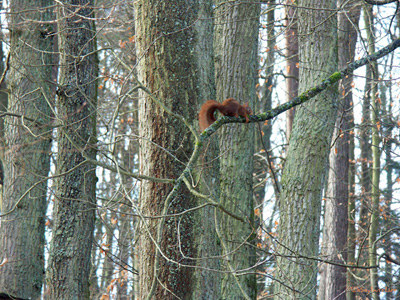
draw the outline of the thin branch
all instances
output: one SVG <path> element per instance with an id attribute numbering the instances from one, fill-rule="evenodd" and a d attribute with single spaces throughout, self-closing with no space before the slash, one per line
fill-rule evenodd
<path id="1" fill-rule="evenodd" d="M 400 0 L 380 0 L 382 1 L 374 0 L 363 0 L 367 3 L 373 5 L 384 5 L 389 4 L 394 2 L 398 2 Z"/>

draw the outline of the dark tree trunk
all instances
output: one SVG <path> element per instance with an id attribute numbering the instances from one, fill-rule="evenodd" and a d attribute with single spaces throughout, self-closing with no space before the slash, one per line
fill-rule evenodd
<path id="1" fill-rule="evenodd" d="M 53 217 L 54 221 L 53 234 L 49 256 L 49 263 L 46 276 L 49 299 L 89 299 L 89 290 L 90 260 L 93 238 L 96 205 L 95 192 L 96 181 L 95 166 L 90 160 L 96 160 L 96 118 L 98 61 L 97 57 L 93 8 L 94 2 L 90 0 L 69 0 L 58 3 L 58 22 L 60 61 L 60 70 L 57 109 L 57 120 L 62 126 L 58 128 L 58 149 Z"/>
<path id="2" fill-rule="evenodd" d="M 173 179 L 178 177 L 192 151 L 191 134 L 181 120 L 170 113 L 175 113 L 192 122 L 196 119 L 198 76 L 196 68 L 197 63 L 195 53 L 196 32 L 194 26 L 197 16 L 198 0 L 163 1 L 159 0 L 140 0 L 135 2 L 135 26 L 139 81 L 148 89 L 139 91 L 140 173 L 155 178 L 166 178 Z M 183 299 L 191 299 L 193 292 L 193 268 L 185 266 L 194 264 L 188 257 L 196 257 L 196 251 L 193 233 L 194 221 L 193 215 L 187 213 L 177 217 L 153 218 L 141 218 L 138 244 L 135 250 L 138 258 L 136 264 L 140 276 L 136 288 L 139 299 L 175 299 L 179 297 Z M 177 191 L 177 196 L 172 199 L 167 198 L 172 189 L 171 184 L 149 180 L 141 181 L 139 201 L 140 213 L 144 216 L 159 216 L 163 214 L 181 213 L 195 205 L 195 198 L 183 187 Z"/>
<path id="3" fill-rule="evenodd" d="M 349 150 L 350 134 L 352 119 L 352 86 L 353 76 L 349 75 L 346 78 L 342 79 L 339 85 L 339 93 L 341 97 L 339 104 L 338 116 L 336 120 L 335 133 L 333 137 L 333 145 L 330 155 L 330 163 L 324 219 L 324 231 L 323 242 L 321 253 L 325 258 L 338 264 L 347 262 L 348 205 L 349 191 Z M 354 61 L 354 55 L 357 38 L 357 28 L 354 28 L 354 24 L 358 24 L 360 13 L 360 5 L 352 7 L 348 5 L 343 7 L 347 10 L 338 16 L 338 57 L 339 69 L 345 68 L 349 62 Z M 322 269 L 318 299 L 346 299 L 346 269 L 332 264 L 323 264 Z"/>

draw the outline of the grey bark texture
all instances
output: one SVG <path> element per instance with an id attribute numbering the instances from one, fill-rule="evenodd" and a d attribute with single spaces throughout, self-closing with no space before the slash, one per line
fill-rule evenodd
<path id="1" fill-rule="evenodd" d="M 89 291 L 90 260 L 93 238 L 96 204 L 95 188 L 97 179 L 94 165 L 86 160 L 96 160 L 96 118 L 98 63 L 96 45 L 93 6 L 95 2 L 88 0 L 68 0 L 58 3 L 57 13 L 59 38 L 60 66 L 59 84 L 57 92 L 57 121 L 62 124 L 57 133 L 58 149 L 53 217 L 53 232 L 49 256 L 49 261 L 46 277 L 49 299 L 86 299 L 90 298 Z"/>
<path id="2" fill-rule="evenodd" d="M 279 240 L 276 272 L 275 299 L 316 299 L 317 274 L 318 270 L 316 261 L 308 258 L 318 256 L 318 246 L 322 191 L 324 185 L 328 161 L 331 140 L 337 112 L 337 85 L 333 85 L 317 96 L 297 109 L 290 139 L 287 157 L 282 176 L 282 190 L 280 200 L 280 218 L 278 236 Z M 299 90 L 301 92 L 315 85 L 337 70 L 337 23 L 336 16 L 329 11 L 336 8 L 336 1 L 330 0 L 319 1 L 313 0 L 303 0 L 298 3 L 298 14 L 300 75 Z"/>
<path id="3" fill-rule="evenodd" d="M 219 272 L 212 271 L 220 269 L 221 261 L 217 256 L 221 254 L 216 229 L 215 219 L 216 207 L 207 206 L 195 213 L 197 225 L 195 228 L 195 234 L 197 249 L 198 267 L 195 272 L 195 283 L 193 299 L 220 299 L 220 291 L 221 277 Z M 198 112 L 203 103 L 210 99 L 215 99 L 215 76 L 214 71 L 213 28 L 214 24 L 213 11 L 213 0 L 199 0 L 198 19 L 195 24 L 197 34 L 195 50 L 196 54 L 198 85 Z M 200 166 L 197 174 L 201 192 L 206 195 L 212 195 L 213 199 L 218 199 L 219 195 L 219 148 L 218 144 L 219 136 L 220 135 L 216 134 L 210 138 L 205 147 L 201 159 L 199 160 Z M 198 198 L 197 205 L 204 205 L 204 199 Z M 197 123 L 197 117 L 194 122 Z"/>
<path id="4" fill-rule="evenodd" d="M 44 238 L 47 189 L 47 178 L 50 165 L 50 149 L 52 134 L 51 121 L 54 102 L 54 95 L 51 81 L 52 65 L 54 56 L 51 52 L 53 48 L 53 37 L 54 29 L 52 25 L 39 22 L 53 20 L 54 16 L 51 10 L 44 8 L 50 5 L 51 1 L 34 1 L 12 0 L 10 4 L 10 65 L 7 82 L 9 94 L 8 112 L 17 116 L 6 116 L 4 124 L 4 139 L 5 143 L 4 160 L 4 197 L 0 206 L 2 216 L 0 228 L 0 260 L 3 264 L 0 269 L 0 292 L 13 297 L 37 299 L 40 295 L 44 276 Z"/>
<path id="5" fill-rule="evenodd" d="M 242 216 L 248 221 L 243 223 L 223 213 L 218 212 L 217 227 L 221 241 L 222 252 L 226 257 L 224 261 L 224 266 L 227 273 L 223 274 L 221 292 L 222 299 L 256 299 L 256 279 L 255 274 L 243 275 L 238 276 L 242 270 L 246 270 L 254 266 L 256 261 L 253 198 L 253 178 L 254 128 L 254 124 L 246 125 L 229 124 L 222 129 L 220 135 L 220 201 L 223 206 L 234 213 Z M 216 1 L 217 8 L 215 12 L 215 34 L 214 39 L 216 84 L 217 100 L 222 101 L 227 98 L 233 97 L 243 104 L 247 102 L 253 109 L 256 99 L 255 88 L 257 81 L 257 62 L 258 32 L 260 8 L 260 4 L 237 1 L 228 2 L 222 1 Z"/>

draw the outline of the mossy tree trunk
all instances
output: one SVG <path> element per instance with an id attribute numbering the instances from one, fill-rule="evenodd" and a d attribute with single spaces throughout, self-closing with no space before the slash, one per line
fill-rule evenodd
<path id="1" fill-rule="evenodd" d="M 276 299 L 316 299 L 317 271 L 317 264 L 315 260 L 306 258 L 318 256 L 322 190 L 324 186 L 331 140 L 337 113 L 337 85 L 334 85 L 297 109 L 290 139 L 287 157 L 282 176 L 282 188 L 280 200 L 280 216 L 278 236 L 279 240 L 276 273 L 275 295 Z M 301 0 L 298 4 L 299 52 L 300 70 L 299 92 L 303 91 L 313 86 L 337 70 L 337 21 L 335 16 L 330 12 L 336 8 L 336 0 Z"/>
<path id="2" fill-rule="evenodd" d="M 54 57 L 52 53 L 54 28 L 49 22 L 55 18 L 51 9 L 44 8 L 51 5 L 52 1 L 40 0 L 31 1 L 13 0 L 10 4 L 10 66 L 8 76 L 9 101 L 8 106 L 8 112 L 15 115 L 6 116 L 4 124 L 4 140 L 5 144 L 4 159 L 4 197 L 0 207 L 2 215 L 0 229 L 0 261 L 3 262 L 0 271 L 0 292 L 17 298 L 36 299 L 40 297 L 44 274 L 44 257 L 46 200 L 47 192 L 47 180 L 50 164 L 50 149 L 52 134 L 51 124 L 54 99 L 51 78 Z"/>
<path id="3" fill-rule="evenodd" d="M 226 125 L 221 131 L 220 138 L 220 201 L 223 206 L 236 214 L 243 216 L 247 221 L 243 223 L 223 213 L 218 212 L 217 223 L 224 259 L 224 269 L 227 273 L 222 274 L 221 298 L 226 299 L 256 299 L 256 278 L 254 273 L 246 275 L 240 275 L 241 271 L 247 272 L 256 262 L 253 194 L 252 184 L 254 141 L 254 125 L 238 124 Z M 227 98 L 233 97 L 243 104 L 247 102 L 253 108 L 256 101 L 255 87 L 257 82 L 257 54 L 260 5 L 247 2 L 235 1 L 228 2 L 219 0 L 216 1 L 214 46 L 215 52 L 215 67 L 217 100 L 222 101 Z"/>
<path id="4" fill-rule="evenodd" d="M 95 192 L 96 181 L 95 166 L 86 159 L 96 160 L 96 119 L 98 62 L 97 58 L 93 7 L 94 2 L 90 0 L 67 0 L 58 3 L 57 17 L 58 21 L 60 61 L 60 69 L 57 105 L 57 120 L 62 126 L 58 128 L 57 138 L 58 144 L 58 149 L 53 217 L 53 233 L 46 276 L 49 299 L 89 299 L 89 281 L 91 257 L 96 205 Z"/>

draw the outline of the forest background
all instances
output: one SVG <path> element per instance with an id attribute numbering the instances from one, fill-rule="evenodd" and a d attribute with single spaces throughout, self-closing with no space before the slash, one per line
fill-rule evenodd
<path id="1" fill-rule="evenodd" d="M 394 0 L 285 0 L 255 1 L 189 0 L 169 1 L 155 0 L 119 1 L 97 0 L 10 0 L 1 2 L 0 93 L 1 190 L 0 217 L 0 299 L 367 299 L 396 299 L 400 296 L 399 207 L 400 168 L 399 149 L 400 110 L 399 94 L 400 1 Z M 220 101 L 232 97 L 251 107 L 253 112 L 248 123 L 241 117 L 222 117 L 201 134 L 198 129 L 197 113 L 208 98 Z"/>

